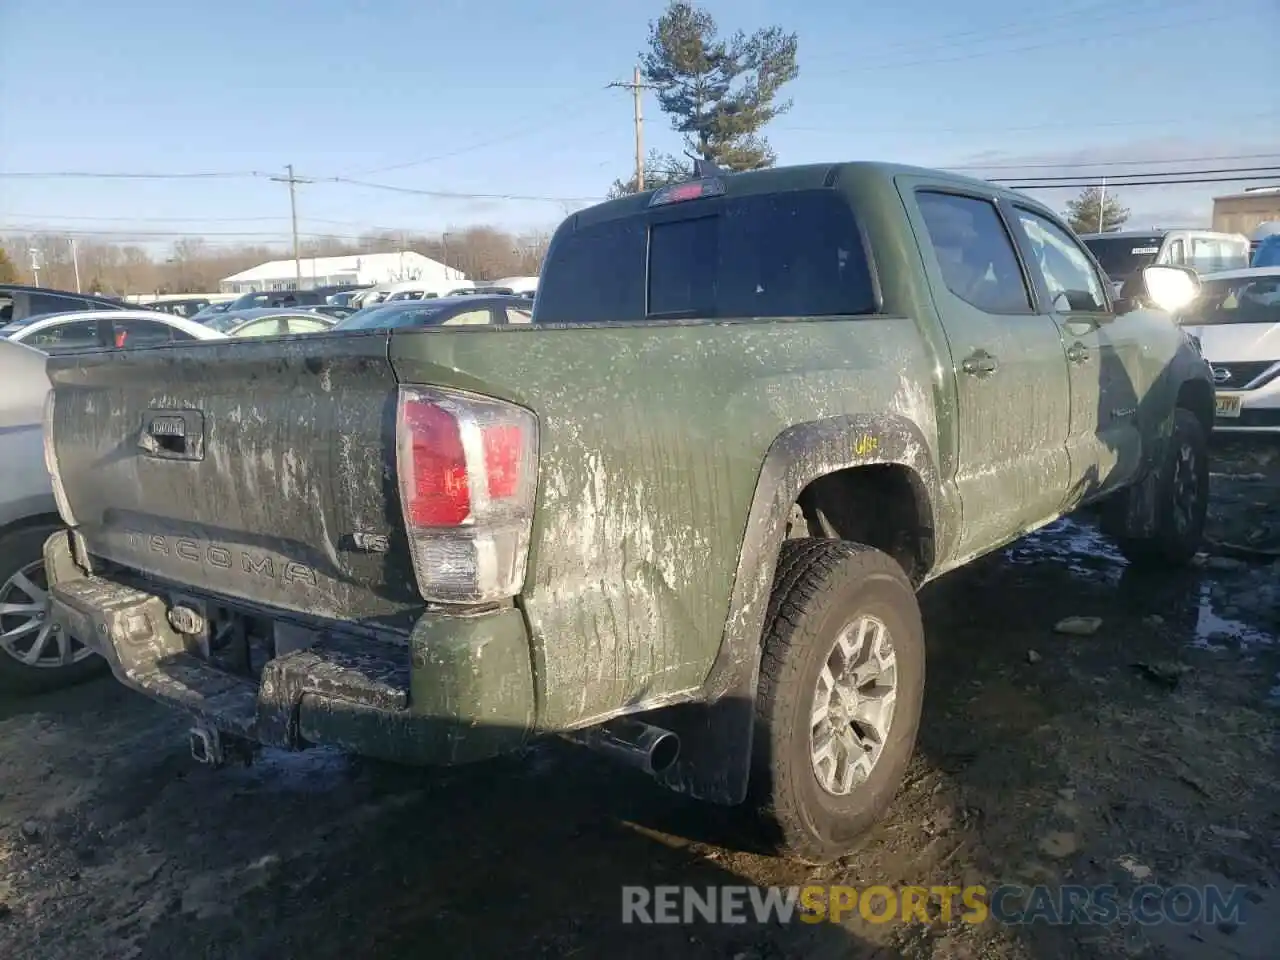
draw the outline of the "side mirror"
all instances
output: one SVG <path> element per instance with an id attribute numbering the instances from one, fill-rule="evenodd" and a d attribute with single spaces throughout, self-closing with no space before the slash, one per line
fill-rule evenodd
<path id="1" fill-rule="evenodd" d="M 1170 265 L 1154 265 L 1143 268 L 1142 275 L 1143 283 L 1147 300 L 1159 309 L 1172 313 L 1180 311 L 1189 305 L 1200 295 L 1200 283 L 1198 275 L 1195 270 L 1189 267 Z"/>

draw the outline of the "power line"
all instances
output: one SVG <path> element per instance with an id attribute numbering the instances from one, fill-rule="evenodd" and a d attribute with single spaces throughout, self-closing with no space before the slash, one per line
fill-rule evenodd
<path id="1" fill-rule="evenodd" d="M 1078 188 L 1098 185 L 1104 177 L 1108 186 L 1128 187 L 1215 183 L 1246 182 L 1280 178 L 1280 165 L 1264 167 L 1241 167 L 1212 170 L 1158 171 L 1147 174 L 1099 174 L 1092 178 L 1087 174 L 1078 174 L 1068 177 L 1037 177 L 983 178 L 990 182 L 1030 189 Z M 688 176 L 689 170 L 678 168 L 660 168 L 665 175 Z M 955 171 L 957 167 L 940 167 L 939 169 Z"/>
<path id="2" fill-rule="evenodd" d="M 1070 183 L 1048 183 L 1026 182 L 1018 180 L 999 180 L 994 182 L 1017 189 L 1041 190 L 1062 189 L 1079 189 L 1100 186 L 1104 178 L 1109 188 L 1128 188 L 1179 185 L 1245 182 L 1274 179 L 1280 179 L 1280 168 L 1269 175 L 1226 176 L 1216 176 L 1201 178 L 1190 177 L 1186 178 L 1161 180 L 1125 181 L 1116 180 L 1111 177 L 1082 180 Z"/>
<path id="3" fill-rule="evenodd" d="M 1018 38 L 998 35 L 1010 32 L 1043 35 L 1046 27 L 1058 21 L 1081 22 L 1081 18 L 1088 16 L 1088 22 L 1094 26 L 1117 18 L 1105 16 L 1107 11 L 1116 12 L 1115 4 L 1108 0 L 1060 10 L 1048 17 L 1004 22 L 957 32 L 923 38 L 924 49 L 944 48 L 962 43 L 966 46 L 977 40 Z M 1196 2 L 1177 4 L 1157 2 L 1152 10 L 1135 10 L 1132 6 L 1119 12 L 1126 16 L 1138 13 L 1148 17 L 1151 12 L 1164 12 L 1185 8 L 1200 8 L 1200 4 Z M 915 39 L 875 46 L 878 53 L 921 53 L 921 44 Z"/>
<path id="4" fill-rule="evenodd" d="M 1160 164 L 1235 161 L 1280 158 L 1280 152 L 1268 153 L 1203 156 L 1199 157 L 1131 159 L 1108 161 L 1075 161 L 1058 163 L 1050 162 L 1034 162 L 1015 164 L 945 164 L 944 168 L 950 170 L 1004 170 L 1035 169 L 1065 169 L 1081 167 L 1151 166 Z"/>
<path id="5" fill-rule="evenodd" d="M 336 183 L 412 195 L 426 196 L 447 199 L 460 199 L 547 202 L 561 203 L 598 202 L 603 197 L 560 197 L 536 195 L 489 193 L 472 193 L 453 191 L 429 190 L 376 183 L 342 177 L 317 178 L 316 183 Z"/>
<path id="6" fill-rule="evenodd" d="M 159 173 L 110 172 L 92 171 L 51 171 L 47 172 L 31 171 L 0 171 L 0 178 L 45 178 L 54 179 L 65 178 L 151 180 L 216 179 L 240 179 L 268 177 L 265 173 L 254 171 L 242 171 Z"/>
<path id="7" fill-rule="evenodd" d="M 262 231 L 224 231 L 202 232 L 163 230 L 142 231 L 64 228 L 52 230 L 35 225 L 0 227 L 0 235 L 15 236 L 42 233 L 53 233 L 64 236 L 99 237 L 110 237 L 148 239 L 185 238 L 200 239 L 221 237 L 242 239 L 247 238 L 270 239 L 285 242 L 291 238 L 291 231 L 266 232 Z M 355 240 L 366 239 L 368 235 L 360 235 L 299 231 L 299 238 L 318 239 L 342 239 Z M 371 228 L 369 234 L 393 232 L 386 228 Z"/>
<path id="8" fill-rule="evenodd" d="M 93 216 L 14 213 L 6 215 L 8 219 L 66 220 L 96 222 L 217 223 L 272 222 L 288 219 L 287 215 L 233 217 L 159 217 L 137 216 Z M 359 225 L 354 221 L 333 221 L 320 218 L 306 218 L 313 222 L 326 222 Z"/>
<path id="9" fill-rule="evenodd" d="M 1065 45 L 1078 44 L 1096 47 L 1101 41 L 1121 39 L 1132 39 L 1134 33 L 1130 30 L 1111 33 L 1093 33 L 1075 37 L 1061 37 L 1055 40 L 1018 47 L 978 51 L 951 57 L 931 57 L 917 60 L 881 63 L 866 63 L 840 70 L 809 74 L 808 77 L 834 77 L 876 71 L 964 62 L 998 56 L 1061 48 Z M 1238 11 L 1213 17 L 1191 19 L 1143 27 L 1143 37 L 1156 33 L 1191 26 L 1200 26 L 1236 19 L 1252 11 Z"/>
<path id="10" fill-rule="evenodd" d="M 352 171 L 348 176 L 358 176 L 395 171 L 455 157 L 521 138 L 530 134 L 547 130 L 550 125 L 545 121 L 508 131 L 501 135 L 461 147 L 447 152 L 388 165 Z M 578 95 L 571 99 L 551 108 L 552 112 L 558 115 L 596 95 L 594 91 L 589 95 Z"/>
<path id="11" fill-rule="evenodd" d="M 1146 174 L 1121 174 L 1120 177 L 1143 178 L 1194 175 L 1213 175 L 1256 174 L 1256 176 L 1239 178 L 1243 179 L 1260 179 L 1280 175 L 1280 166 L 1272 165 L 1263 167 L 1241 167 L 1180 171 L 1163 171 Z M 1003 178 L 992 178 L 992 182 L 1003 182 L 1009 180 L 1025 181 L 1072 182 L 1082 179 L 1082 174 L 1067 176 L 1034 176 Z"/>
<path id="12" fill-rule="evenodd" d="M 11 213 L 4 219 L 19 220 L 124 223 L 175 223 L 193 225 L 213 223 L 233 223 L 278 222 L 290 219 L 287 215 L 233 217 L 207 217 L 199 216 L 177 217 L 56 215 L 32 213 Z M 303 218 L 307 223 L 383 229 L 358 220 L 342 220 L 308 216 Z M 0 223 L 0 230 L 6 229 Z"/>
<path id="13" fill-rule="evenodd" d="M 406 194 L 434 197 L 444 199 L 547 202 L 561 203 L 596 202 L 602 197 L 570 197 L 493 193 L 477 193 L 441 190 L 427 190 L 365 181 L 344 177 L 295 177 L 294 183 L 334 183 Z M 177 179 L 195 177 L 244 177 L 251 176 L 288 183 L 289 179 L 263 173 L 245 174 L 141 174 L 106 172 L 70 171 L 53 171 L 55 172 L 0 173 L 1 177 L 120 179 Z"/>
<path id="14" fill-rule="evenodd" d="M 1008 133 L 1058 129 L 1069 126 L 1072 131 L 1081 132 L 1095 129 L 1125 127 L 1155 127 L 1167 125 L 1176 126 L 1184 123 L 1185 117 L 1156 119 L 1148 118 L 1091 121 L 1078 124 L 1061 121 L 1009 126 L 979 126 L 967 125 L 948 127 L 928 126 L 929 134 L 967 133 L 974 134 Z M 1280 119 L 1280 114 L 1275 111 L 1239 115 L 1215 116 L 1216 123 Z M 922 127 L 918 124 L 907 126 L 858 126 L 858 133 L 919 133 Z M 769 132 L 816 132 L 831 133 L 832 125 L 819 126 L 781 124 L 776 126 L 769 125 Z"/>

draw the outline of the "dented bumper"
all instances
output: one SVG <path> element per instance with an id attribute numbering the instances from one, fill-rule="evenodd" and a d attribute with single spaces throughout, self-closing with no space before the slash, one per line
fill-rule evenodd
<path id="1" fill-rule="evenodd" d="M 86 572 L 73 558 L 71 533 L 57 533 L 45 543 L 53 620 L 102 654 L 118 680 L 137 691 L 190 713 L 206 726 L 265 745 L 294 749 L 317 743 L 396 762 L 426 765 L 458 764 L 491 757 L 520 747 L 533 727 L 535 703 L 528 637 L 521 612 L 512 607 L 465 617 L 428 614 L 419 619 L 407 641 L 400 634 L 376 640 L 328 629 L 291 628 L 303 642 L 267 661 L 256 679 L 223 670 L 208 659 L 208 648 L 174 627 L 174 595 L 161 588 L 153 592 Z M 183 607 L 192 599 L 182 594 Z"/>

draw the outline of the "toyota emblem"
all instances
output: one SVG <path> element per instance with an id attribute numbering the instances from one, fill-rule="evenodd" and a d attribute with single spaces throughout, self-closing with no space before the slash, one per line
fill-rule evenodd
<path id="1" fill-rule="evenodd" d="M 1212 367 L 1212 376 L 1215 383 L 1224 383 L 1230 380 L 1232 376 L 1231 372 L 1228 368 L 1222 367 Z"/>

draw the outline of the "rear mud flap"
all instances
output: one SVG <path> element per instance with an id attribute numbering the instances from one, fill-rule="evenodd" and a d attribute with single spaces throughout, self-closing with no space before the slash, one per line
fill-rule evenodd
<path id="1" fill-rule="evenodd" d="M 656 778 L 667 788 L 702 801 L 731 806 L 741 804 L 746 798 L 750 775 L 754 714 L 752 701 L 744 698 L 728 697 L 714 704 L 683 704 L 661 709 L 645 715 L 646 720 L 676 734 L 680 739 L 680 755 L 676 763 Z"/>
<path id="2" fill-rule="evenodd" d="M 1162 470 L 1153 468 L 1138 482 L 1104 502 L 1099 523 L 1103 533 L 1112 537 L 1140 540 L 1155 536 L 1159 520 L 1159 494 L 1164 480 Z"/>

